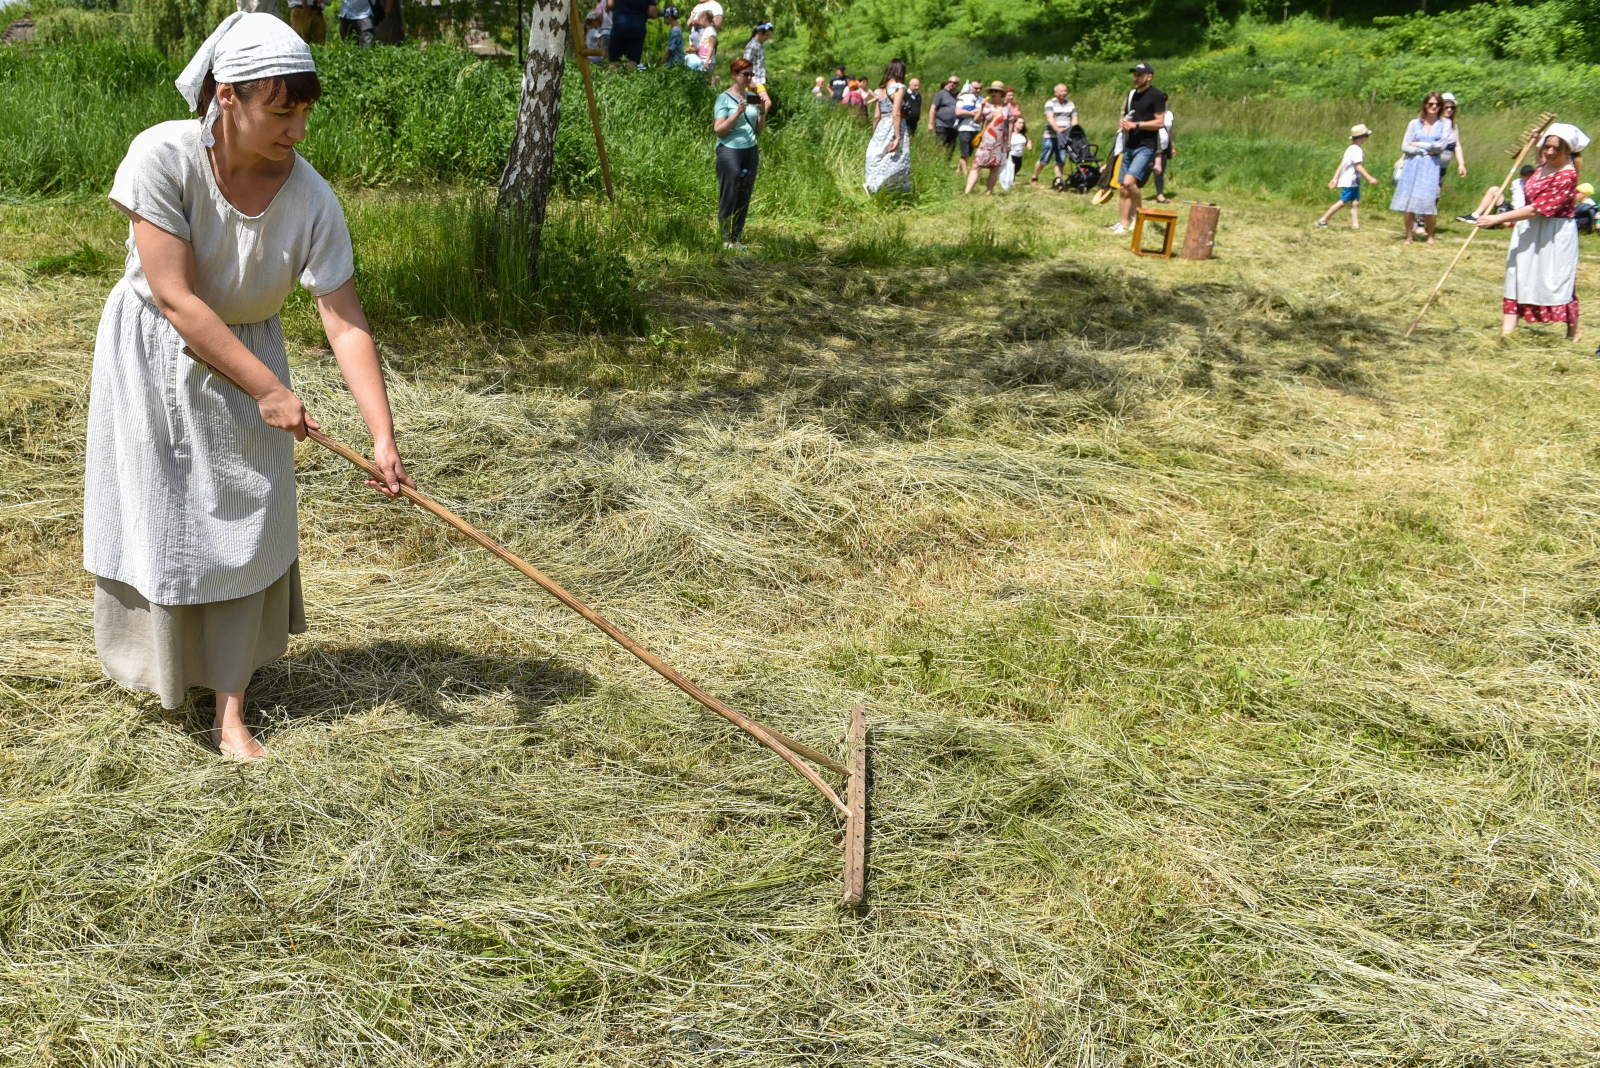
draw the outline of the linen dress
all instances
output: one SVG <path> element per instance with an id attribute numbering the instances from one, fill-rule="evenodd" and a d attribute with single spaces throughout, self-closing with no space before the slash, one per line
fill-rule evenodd
<path id="1" fill-rule="evenodd" d="M 1516 226 L 1508 249 L 1503 305 L 1503 314 L 1514 314 L 1529 322 L 1577 323 L 1579 310 L 1575 290 L 1579 245 L 1573 201 L 1578 178 L 1576 170 L 1568 168 L 1544 177 L 1536 173 L 1524 180 L 1524 197 L 1538 214 Z"/>
<path id="2" fill-rule="evenodd" d="M 900 82 L 892 81 L 884 87 L 882 96 L 878 101 L 878 117 L 874 132 L 866 151 L 865 168 L 865 187 L 868 193 L 876 193 L 885 187 L 907 191 L 911 189 L 912 167 L 909 146 L 909 137 L 904 118 L 900 120 L 900 138 L 897 150 L 890 155 L 886 151 L 895 134 L 892 118 L 894 107 L 893 96 L 905 88 Z"/>
<path id="3" fill-rule="evenodd" d="M 96 643 L 106 674 L 127 687 L 156 692 L 165 707 L 178 707 L 192 685 L 233 693 L 245 689 L 253 670 L 285 652 L 288 634 L 306 629 L 299 584 L 293 436 L 262 421 L 256 402 L 184 354 L 182 338 L 156 307 L 129 226 L 125 275 L 111 291 L 98 329 L 91 385 L 86 463 L 84 562 L 96 579 Z M 299 156 L 275 200 L 258 216 L 246 216 L 224 198 L 216 184 L 198 121 L 162 122 L 137 136 L 117 171 L 109 199 L 158 227 L 191 243 L 196 261 L 195 292 L 287 387 L 289 369 L 278 312 L 297 281 L 317 297 L 333 292 L 353 275 L 352 247 L 341 208 L 329 185 Z"/>
<path id="4" fill-rule="evenodd" d="M 1436 120 L 1430 128 L 1419 119 L 1412 119 L 1402 139 L 1402 151 L 1405 157 L 1400 170 L 1396 190 L 1390 205 L 1391 210 L 1425 216 L 1437 215 L 1441 171 L 1436 156 L 1453 138 L 1452 122 L 1445 119 Z M 1421 142 L 1422 148 L 1411 147 L 1412 142 Z"/>

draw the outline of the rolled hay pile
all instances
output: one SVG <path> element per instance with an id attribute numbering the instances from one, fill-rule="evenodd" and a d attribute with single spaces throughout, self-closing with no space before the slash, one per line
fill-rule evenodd
<path id="1" fill-rule="evenodd" d="M 774 759 L 675 693 L 515 576 L 411 510 L 367 497 L 341 461 L 301 452 L 303 563 L 313 627 L 251 690 L 273 758 L 246 768 L 218 763 L 192 742 L 204 695 L 174 717 L 98 678 L 74 511 L 89 343 L 105 276 L 35 275 L 15 265 L 74 246 L 77 222 L 35 207 L 0 209 L 4 448 L 0 457 L 0 953 L 0 1059 L 76 1063 L 589 1063 L 928 1064 L 1585 1063 L 1596 1042 L 1594 730 L 1593 516 L 1594 376 L 1555 370 L 1544 340 L 1495 350 L 1463 326 L 1439 326 L 1426 354 L 1393 346 L 1392 286 L 1250 214 L 1251 257 L 1200 279 L 1176 264 L 1134 268 L 1077 238 L 1086 221 L 1060 206 L 1068 244 L 1021 261 L 905 265 L 865 281 L 828 234 L 808 253 L 673 273 L 660 314 L 680 315 L 683 287 L 705 286 L 674 325 L 721 328 L 678 380 L 638 389 L 541 386 L 552 349 L 590 347 L 610 367 L 639 339 L 457 339 L 462 360 L 396 359 L 400 441 L 423 486 L 569 586 L 720 696 L 806 742 L 835 752 L 844 708 L 864 694 L 874 710 L 875 798 L 871 909 L 842 920 L 829 812 Z M 331 431 L 360 441 L 353 410 L 322 354 L 296 353 L 296 381 Z"/>

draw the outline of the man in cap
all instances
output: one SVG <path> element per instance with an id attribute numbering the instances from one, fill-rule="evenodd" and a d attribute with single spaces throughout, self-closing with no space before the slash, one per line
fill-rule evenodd
<path id="1" fill-rule="evenodd" d="M 773 22 L 767 21 L 756 25 L 744 52 L 744 58 L 752 63 L 751 88 L 760 96 L 764 110 L 771 109 L 771 100 L 767 91 L 767 74 L 765 64 L 764 46 L 775 28 Z"/>
<path id="2" fill-rule="evenodd" d="M 934 97 L 928 119 L 928 131 L 934 135 L 948 158 L 955 146 L 959 79 L 957 75 L 950 74 Z"/>
<path id="3" fill-rule="evenodd" d="M 1134 87 L 1128 95 L 1119 128 L 1122 133 L 1122 145 L 1119 196 L 1119 220 L 1112 228 L 1112 233 L 1125 233 L 1130 229 L 1136 212 L 1143 200 L 1140 189 L 1151 173 L 1159 146 L 1159 131 L 1163 128 L 1167 102 L 1166 94 L 1153 86 L 1153 67 L 1144 61 L 1129 69 L 1134 77 Z"/>

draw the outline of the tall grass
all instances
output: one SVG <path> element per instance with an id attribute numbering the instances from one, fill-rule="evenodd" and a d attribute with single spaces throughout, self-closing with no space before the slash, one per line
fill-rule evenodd
<path id="1" fill-rule="evenodd" d="M 558 202 L 545 220 L 536 261 L 530 262 L 528 232 L 497 218 L 492 197 L 470 190 L 423 196 L 354 200 L 346 212 L 358 250 L 357 283 L 367 312 L 381 325 L 420 319 L 525 330 L 552 328 L 574 332 L 603 331 L 639 332 L 648 325 L 647 308 L 634 285 L 635 273 L 622 249 L 627 235 L 608 225 L 601 213 L 583 203 Z"/>

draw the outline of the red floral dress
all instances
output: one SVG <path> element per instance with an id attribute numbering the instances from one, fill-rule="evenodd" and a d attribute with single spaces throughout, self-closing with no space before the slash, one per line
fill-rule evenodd
<path id="1" fill-rule="evenodd" d="M 979 119 L 983 124 L 982 135 L 975 152 L 974 167 L 1001 167 L 1010 156 L 1010 131 L 1012 125 L 1010 111 L 1005 105 L 994 105 L 986 101 L 980 106 Z"/>
<path id="2" fill-rule="evenodd" d="M 1578 176 L 1576 170 L 1569 168 L 1547 175 L 1532 175 L 1524 181 L 1526 203 L 1540 215 L 1550 219 L 1571 218 L 1575 215 L 1574 201 Z M 1550 305 L 1520 303 L 1510 297 L 1503 298 L 1503 314 L 1514 314 L 1528 322 L 1560 322 L 1577 324 L 1579 315 L 1579 304 L 1574 290 L 1569 303 Z"/>

